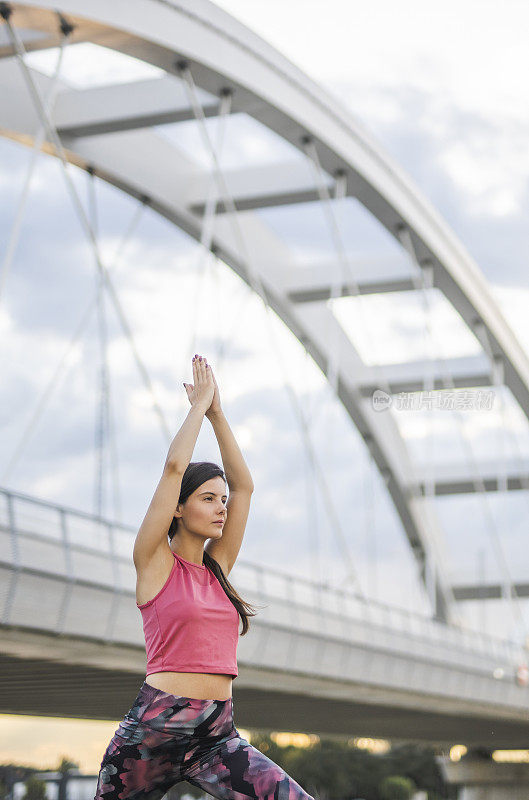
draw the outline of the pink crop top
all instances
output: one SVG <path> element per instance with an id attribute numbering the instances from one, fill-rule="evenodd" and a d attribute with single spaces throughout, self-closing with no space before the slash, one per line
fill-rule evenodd
<path id="1" fill-rule="evenodd" d="M 136 603 L 142 615 L 147 657 L 146 675 L 164 671 L 218 673 L 231 674 L 234 679 L 238 674 L 236 653 L 239 633 L 239 614 L 225 593 L 216 576 L 204 565 L 196 565 L 173 552 L 174 559 L 170 574 L 165 584 L 154 598 L 143 604 Z"/>

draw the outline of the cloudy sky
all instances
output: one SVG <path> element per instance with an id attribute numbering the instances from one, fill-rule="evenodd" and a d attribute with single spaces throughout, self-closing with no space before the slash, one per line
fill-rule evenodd
<path id="1" fill-rule="evenodd" d="M 406 172 L 452 228 L 486 276 L 494 296 L 523 345 L 529 346 L 529 279 L 526 266 L 529 153 L 527 6 L 521 2 L 449 2 L 435 6 L 414 1 L 367 3 L 299 0 L 226 0 L 218 4 L 255 30 L 346 105 L 375 140 Z M 317 477 L 313 474 L 268 326 L 272 323 L 291 380 L 312 420 L 314 443 L 361 589 L 371 596 L 414 609 L 425 609 L 424 597 L 399 522 L 346 414 L 330 395 L 319 371 L 280 322 L 266 323 L 263 306 L 226 267 L 207 258 L 181 233 L 146 209 L 112 270 L 115 283 L 167 419 L 176 433 L 189 405 L 181 381 L 191 379 L 189 355 L 196 351 L 207 355 L 216 371 L 224 406 L 255 478 L 256 491 L 241 558 L 273 565 L 287 561 L 299 575 L 345 578 L 341 539 L 330 520 Z M 87 511 L 93 510 L 97 461 L 94 445 L 99 398 L 97 318 L 92 315 L 24 449 L 18 445 L 96 288 L 96 271 L 56 162 L 40 156 L 19 243 L 0 303 L 0 358 L 3 392 L 1 485 Z M 116 500 L 107 457 L 103 508 L 109 516 L 137 527 L 146 511 L 168 448 L 111 307 L 107 305 L 112 402 L 120 490 Z M 436 502 L 448 567 L 453 578 L 498 577 L 496 542 L 500 535 L 512 578 L 526 579 L 529 574 L 524 522 L 529 497 L 522 492 L 480 500 L 468 496 Z M 414 297 L 366 298 L 361 309 L 352 297 L 336 305 L 336 312 L 358 349 L 370 362 L 399 362 L 409 354 L 419 359 L 424 322 Z M 490 412 L 468 414 L 463 424 L 475 458 L 494 461 L 499 453 L 528 458 L 527 425 L 507 395 L 504 416 Z M 457 422 L 450 413 L 394 412 L 417 464 L 429 464 L 434 430 L 436 458 L 445 462 L 469 456 L 459 441 Z M 97 226 L 102 255 L 110 263 L 138 207 L 128 197 L 96 180 Z M 7 242 L 31 154 L 16 142 L 0 140 L 0 242 Z M 307 208 L 281 213 L 262 211 L 262 218 L 284 237 L 294 253 L 325 252 L 328 233 Z M 359 213 L 347 218 L 348 248 L 359 255 L 403 257 L 376 224 Z M 475 342 L 459 330 L 451 308 L 435 297 L 432 322 L 443 356 L 476 352 Z M 237 148 L 227 139 L 224 164 L 235 158 L 265 160 L 268 148 L 250 125 L 241 128 Z M 491 609 L 486 614 L 468 608 L 468 621 L 510 633 L 503 609 Z M 207 420 L 199 437 L 194 459 L 220 458 Z M 196 150 L 196 131 L 191 123 L 177 131 L 178 143 L 187 153 Z M 363 338 L 357 310 L 377 320 L 376 335 Z M 70 70 L 90 82 L 85 56 L 71 55 Z M 89 179 L 72 169 L 75 185 L 90 209 Z M 131 66 L 108 61 L 107 77 L 126 79 Z M 78 754 L 84 769 L 93 769 L 98 756 Z M 101 730 L 93 752 L 108 734 Z M 0 742 L 0 751 L 8 756 L 8 743 Z"/>

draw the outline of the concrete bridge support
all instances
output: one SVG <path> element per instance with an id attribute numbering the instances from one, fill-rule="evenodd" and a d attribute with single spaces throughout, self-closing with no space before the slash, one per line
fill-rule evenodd
<path id="1" fill-rule="evenodd" d="M 445 780 L 460 787 L 458 800 L 526 800 L 529 796 L 529 763 L 503 763 L 490 760 L 466 759 L 459 762 L 453 762 L 447 758 L 438 759 Z"/>

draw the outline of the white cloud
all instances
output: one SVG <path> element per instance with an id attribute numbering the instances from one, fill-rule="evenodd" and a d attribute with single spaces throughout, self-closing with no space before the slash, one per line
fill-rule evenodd
<path id="1" fill-rule="evenodd" d="M 527 146 L 527 140 L 529 133 L 529 120 L 524 125 L 519 121 L 502 120 L 493 125 L 483 120 L 480 130 L 474 123 L 468 133 L 463 132 L 458 141 L 454 135 L 447 137 L 448 141 L 440 148 L 439 163 L 450 177 L 458 191 L 467 197 L 467 210 L 474 215 L 485 215 L 506 217 L 521 210 L 529 179 L 529 152 Z"/>
<path id="2" fill-rule="evenodd" d="M 494 118 L 497 112 L 529 115 L 525 101 L 529 68 L 529 55 L 526 45 L 526 33 L 529 22 L 529 7 L 521 0 L 510 0 L 507 7 L 494 0 L 449 0 L 438 7 L 416 0 L 404 0 L 397 4 L 389 0 L 381 0 L 375 4 L 352 4 L 346 0 L 330 0 L 323 11 L 318 0 L 291 0 L 286 4 L 278 0 L 255 0 L 250 4 L 242 0 L 220 0 L 217 4 L 249 26 L 319 82 L 350 81 L 367 86 L 416 86 L 434 94 L 443 91 L 458 104 L 470 111 L 482 111 Z"/>
<path id="3" fill-rule="evenodd" d="M 402 106 L 403 97 L 412 93 L 423 98 L 424 106 L 416 119 L 408 119 L 409 127 L 416 126 L 437 143 L 439 162 L 474 215 L 506 216 L 520 209 L 529 178 L 529 152 L 526 144 L 529 131 L 529 107 L 526 101 L 529 85 L 529 56 L 525 36 L 529 23 L 529 7 L 525 3 L 513 0 L 505 7 L 495 0 L 486 2 L 449 0 L 438 7 L 410 0 L 396 4 L 388 0 L 369 5 L 352 4 L 344 0 L 329 0 L 323 15 L 321 3 L 291 0 L 288 4 L 258 0 L 250 5 L 242 0 L 222 0 L 217 4 L 249 25 L 316 80 L 323 83 L 375 132 L 401 121 L 409 109 Z M 468 124 L 459 124 L 458 111 L 467 117 Z"/>

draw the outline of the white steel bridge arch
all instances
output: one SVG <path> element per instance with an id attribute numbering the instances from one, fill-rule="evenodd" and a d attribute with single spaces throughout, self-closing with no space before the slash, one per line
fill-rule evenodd
<path id="1" fill-rule="evenodd" d="M 484 347 L 485 360 L 451 359 L 449 376 L 455 386 L 490 386 L 499 363 L 504 382 L 529 418 L 529 362 L 498 308 L 477 266 L 445 223 L 405 176 L 338 103 L 267 43 L 207 0 L 89 0 L 33 0 L 2 4 L 29 51 L 60 45 L 59 12 L 73 28 L 69 43 L 89 41 L 141 59 L 168 72 L 163 79 L 77 90 L 63 84 L 52 116 L 69 160 L 139 199 L 147 198 L 150 206 L 199 241 L 210 175 L 150 130 L 150 126 L 195 118 L 175 77 L 182 59 L 189 66 L 195 85 L 216 99 L 202 106 L 206 117 L 218 114 L 218 98 L 228 90 L 231 95 L 231 113 L 245 112 L 302 151 L 309 141 L 316 150 L 329 192 L 354 197 L 404 246 L 417 266 L 429 274 L 429 285 L 440 289 Z M 367 444 L 387 486 L 425 580 L 428 567 L 434 571 L 436 617 L 448 620 L 451 593 L 429 544 L 429 524 L 424 488 L 416 481 L 404 441 L 389 414 L 375 414 L 367 399 L 380 380 L 381 371 L 366 366 L 325 302 L 332 294 L 328 263 L 297 280 L 285 266 L 285 252 L 256 217 L 244 219 L 247 241 L 268 302 L 327 375 L 331 355 L 326 334 L 330 329 L 339 347 L 337 395 Z M 238 211 L 322 199 L 304 173 L 284 169 L 249 167 L 225 176 Z M 0 133 L 31 145 L 40 118 L 25 85 L 10 43 L 0 45 Z M 228 225 L 218 225 L 211 248 L 248 283 L 249 270 Z M 386 371 L 392 391 L 422 389 L 416 364 Z M 376 281 L 359 285 L 361 294 L 418 288 L 407 276 L 393 281 Z M 435 488 L 445 493 L 470 490 L 456 480 Z M 510 475 L 508 488 L 520 488 L 524 476 Z M 340 295 L 356 293 L 350 283 L 341 280 Z M 35 73 L 38 84 L 44 91 L 49 79 Z M 434 375 L 434 388 L 443 386 L 443 376 Z M 53 144 L 47 140 L 46 151 L 56 153 Z M 494 488 L 494 475 L 485 488 Z M 39 38 L 24 35 L 37 30 Z"/>

